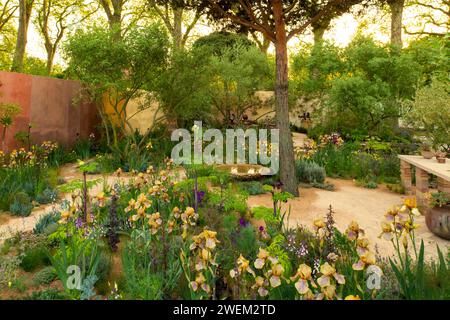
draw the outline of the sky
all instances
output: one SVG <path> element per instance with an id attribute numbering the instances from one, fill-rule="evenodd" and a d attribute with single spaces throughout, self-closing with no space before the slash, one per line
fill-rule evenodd
<path id="1" fill-rule="evenodd" d="M 361 17 L 356 17 L 351 14 L 346 14 L 333 21 L 332 26 L 324 35 L 325 40 L 329 40 L 342 47 L 348 45 L 355 36 L 359 29 L 363 29 L 363 34 L 372 36 L 377 41 L 384 43 L 388 43 L 390 38 L 389 34 L 390 18 L 388 13 L 376 9 L 372 9 Z M 27 54 L 44 59 L 46 58 L 46 53 L 42 43 L 42 39 L 40 35 L 37 31 L 35 25 L 30 25 L 29 32 L 29 37 L 27 47 Z M 418 13 L 417 9 L 412 7 L 407 7 L 404 11 L 404 24 L 413 30 L 422 27 L 417 25 L 418 21 L 417 17 Z M 302 44 L 314 42 L 311 32 L 292 39 L 289 43 L 289 50 L 296 51 Z M 196 36 L 206 35 L 215 30 L 204 23 L 197 25 L 194 31 Z M 59 50 L 55 59 L 55 63 L 66 66 Z M 404 35 L 404 42 L 407 43 L 416 37 Z M 273 53 L 273 47 L 268 50 Z M 363 28 L 358 27 L 363 26 Z"/>

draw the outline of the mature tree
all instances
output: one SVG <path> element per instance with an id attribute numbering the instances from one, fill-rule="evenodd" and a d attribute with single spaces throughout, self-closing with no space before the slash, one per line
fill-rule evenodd
<path id="1" fill-rule="evenodd" d="M 303 0 L 263 0 L 247 1 L 241 0 L 237 1 L 225 0 L 190 0 L 191 6 L 204 8 L 209 17 L 217 21 L 229 22 L 249 30 L 260 32 L 275 45 L 276 57 L 276 103 L 277 125 L 280 132 L 280 176 L 284 190 L 288 191 L 295 195 L 299 195 L 295 176 L 293 143 L 290 128 L 288 102 L 288 60 L 287 43 L 293 37 L 302 33 L 313 23 L 329 12 L 335 11 L 337 7 L 345 4 L 345 0 L 334 0 L 322 1 L 316 15 L 312 17 L 306 12 Z M 177 3 L 180 1 L 172 0 L 171 3 Z"/>
<path id="2" fill-rule="evenodd" d="M 151 25 L 144 28 L 131 28 L 124 36 L 121 41 L 117 41 L 115 30 L 107 30 L 96 28 L 77 32 L 74 36 L 70 37 L 66 47 L 66 52 L 69 58 L 69 72 L 85 84 L 85 92 L 91 100 L 96 102 L 105 132 L 108 144 L 112 148 L 118 147 L 121 138 L 135 130 L 129 121 L 138 113 L 152 107 L 149 101 L 152 97 L 150 92 L 157 88 L 158 77 L 163 71 L 167 62 L 168 41 L 165 30 L 158 25 Z M 135 114 L 129 114 L 127 107 L 130 101 L 137 99 L 144 102 Z M 131 134 L 131 141 L 140 149 L 144 140 L 137 141 L 135 136 Z"/>
<path id="3" fill-rule="evenodd" d="M 420 11 L 417 16 L 421 21 L 420 28 L 414 31 L 411 31 L 404 27 L 405 33 L 412 35 L 428 35 L 442 37 L 449 33 L 450 27 L 450 0 L 436 0 L 432 1 L 422 0 L 410 0 L 405 6 L 412 6 L 418 9 L 417 11 Z M 432 26 L 432 29 L 427 29 L 428 26 Z M 443 31 L 439 31 L 440 28 Z"/>
<path id="4" fill-rule="evenodd" d="M 391 16 L 391 44 L 401 48 L 403 47 L 402 35 L 403 23 L 403 13 L 405 4 L 405 0 L 387 0 L 387 4 L 389 5 Z"/>
<path id="5" fill-rule="evenodd" d="M 25 53 L 27 41 L 27 37 L 29 24 L 32 12 L 32 8 L 35 0 L 19 0 L 19 24 L 16 43 L 16 46 L 11 70 L 17 72 L 22 72 L 24 63 Z"/>
<path id="6" fill-rule="evenodd" d="M 88 5 L 82 0 L 41 0 L 36 3 L 37 9 L 36 25 L 44 40 L 44 45 L 47 55 L 46 68 L 48 76 L 51 73 L 53 65 L 54 58 L 59 45 L 67 29 L 72 25 L 78 24 L 89 17 L 92 13 L 96 11 L 94 8 Z"/>
<path id="7" fill-rule="evenodd" d="M 202 11 L 199 6 L 193 10 L 187 10 L 185 6 L 165 1 L 157 0 L 147 0 L 149 9 L 160 18 L 168 30 L 172 38 L 174 48 L 180 49 L 185 47 L 187 41 L 192 31 L 202 16 Z"/>
<path id="8" fill-rule="evenodd" d="M 326 93 L 321 97 L 323 102 L 315 114 L 318 118 L 316 132 L 321 133 L 339 132 L 349 136 L 359 136 L 372 135 L 382 137 L 392 137 L 396 126 L 391 125 L 400 117 L 404 115 L 405 110 L 401 107 L 404 101 L 413 99 L 416 90 L 416 86 L 422 75 L 422 69 L 415 55 L 404 51 L 399 52 L 391 50 L 390 45 L 380 46 L 368 38 L 356 38 L 348 47 L 342 50 L 328 44 L 320 47 L 322 53 L 318 56 L 312 54 L 304 64 L 310 68 L 317 64 L 321 67 L 322 77 L 313 82 L 304 80 L 299 84 L 304 87 Z M 302 73 L 302 69 L 297 71 Z"/>

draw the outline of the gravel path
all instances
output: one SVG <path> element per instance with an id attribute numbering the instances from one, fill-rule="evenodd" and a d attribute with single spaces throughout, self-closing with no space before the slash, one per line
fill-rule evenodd
<path id="1" fill-rule="evenodd" d="M 376 244 L 381 255 L 386 256 L 390 256 L 394 253 L 391 243 L 377 237 L 381 232 L 380 224 L 386 211 L 393 206 L 402 204 L 406 196 L 403 196 L 392 192 L 382 187 L 373 190 L 356 186 L 352 180 L 338 180 L 330 179 L 328 180 L 336 186 L 336 191 L 332 192 L 313 188 L 300 188 L 300 197 L 292 200 L 288 204 L 284 205 L 284 209 L 288 209 L 290 204 L 291 213 L 289 221 L 289 226 L 293 227 L 298 224 L 311 227 L 314 219 L 325 216 L 330 205 L 335 213 L 336 224 L 339 230 L 344 231 L 352 220 L 359 222 L 360 228 L 364 229 L 372 245 Z M 426 254 L 427 258 L 436 257 L 436 243 L 443 249 L 450 247 L 450 241 L 445 240 L 438 237 L 429 232 L 425 224 L 425 218 L 422 216 L 417 218 L 417 222 L 421 226 L 416 232 L 418 243 L 422 238 L 426 246 Z M 248 202 L 250 207 L 263 205 L 271 207 L 273 203 L 269 194 L 250 197 Z"/>

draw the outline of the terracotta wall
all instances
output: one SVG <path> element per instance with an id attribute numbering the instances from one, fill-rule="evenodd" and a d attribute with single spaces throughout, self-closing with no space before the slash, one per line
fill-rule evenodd
<path id="1" fill-rule="evenodd" d="M 20 143 L 14 140 L 15 133 L 27 130 L 29 124 L 32 124 L 31 135 L 33 143 L 39 143 L 45 140 L 56 141 L 63 145 L 71 145 L 76 141 L 77 137 L 86 138 L 93 132 L 99 121 L 95 106 L 85 101 L 79 101 L 78 97 L 80 88 L 80 83 L 76 81 L 66 80 L 8 72 L 0 71 L 0 103 L 17 103 L 22 109 L 21 114 L 14 119 L 14 125 L 7 131 L 6 146 L 8 150 L 19 147 Z"/>

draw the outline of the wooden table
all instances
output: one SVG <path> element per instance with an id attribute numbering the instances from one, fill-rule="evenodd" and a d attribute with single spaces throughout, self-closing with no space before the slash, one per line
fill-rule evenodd
<path id="1" fill-rule="evenodd" d="M 438 186 L 438 191 L 446 193 L 450 195 L 450 160 L 449 158 L 445 164 L 438 163 L 436 159 L 426 159 L 421 156 L 399 155 L 401 163 L 401 181 L 407 193 L 412 195 L 412 185 L 411 168 L 413 165 L 416 169 L 416 197 L 419 206 L 426 206 L 426 201 L 425 196 L 429 191 L 429 174 L 437 176 Z"/>

